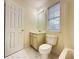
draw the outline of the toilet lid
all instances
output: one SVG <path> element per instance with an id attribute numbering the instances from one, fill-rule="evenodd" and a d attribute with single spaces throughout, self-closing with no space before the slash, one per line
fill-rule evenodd
<path id="1" fill-rule="evenodd" d="M 43 44 L 38 48 L 41 49 L 47 49 L 53 47 L 51 45 L 47 44 Z"/>

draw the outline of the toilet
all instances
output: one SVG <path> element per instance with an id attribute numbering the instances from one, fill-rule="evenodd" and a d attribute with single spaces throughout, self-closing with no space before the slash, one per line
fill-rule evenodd
<path id="1" fill-rule="evenodd" d="M 48 59 L 48 55 L 50 54 L 52 47 L 56 45 L 57 39 L 57 35 L 46 35 L 46 43 L 41 45 L 40 44 L 39 51 L 40 55 L 41 53 L 41 59 Z"/>

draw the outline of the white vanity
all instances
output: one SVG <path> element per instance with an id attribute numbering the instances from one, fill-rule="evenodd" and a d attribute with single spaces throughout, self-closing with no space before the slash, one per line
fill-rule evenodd
<path id="1" fill-rule="evenodd" d="M 37 50 L 38 50 L 38 49 L 40 45 L 45 43 L 46 35 L 46 33 L 44 32 L 30 32 L 30 36 L 29 34 L 30 38 L 30 43 L 31 47 L 32 47 Z"/>

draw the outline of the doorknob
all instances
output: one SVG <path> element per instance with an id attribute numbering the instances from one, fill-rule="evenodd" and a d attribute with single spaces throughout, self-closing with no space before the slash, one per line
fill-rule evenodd
<path id="1" fill-rule="evenodd" d="M 22 29 L 21 31 L 23 32 L 25 30 Z"/>

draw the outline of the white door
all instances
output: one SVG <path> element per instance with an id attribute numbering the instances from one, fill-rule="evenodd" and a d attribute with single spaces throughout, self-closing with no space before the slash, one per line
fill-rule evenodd
<path id="1" fill-rule="evenodd" d="M 10 2 L 6 2 L 5 5 L 5 57 L 20 50 L 23 49 L 23 44 L 24 46 L 23 42 L 24 44 L 24 35 L 23 37 L 24 31 L 24 25 L 23 12 L 22 8 L 20 6 Z"/>

